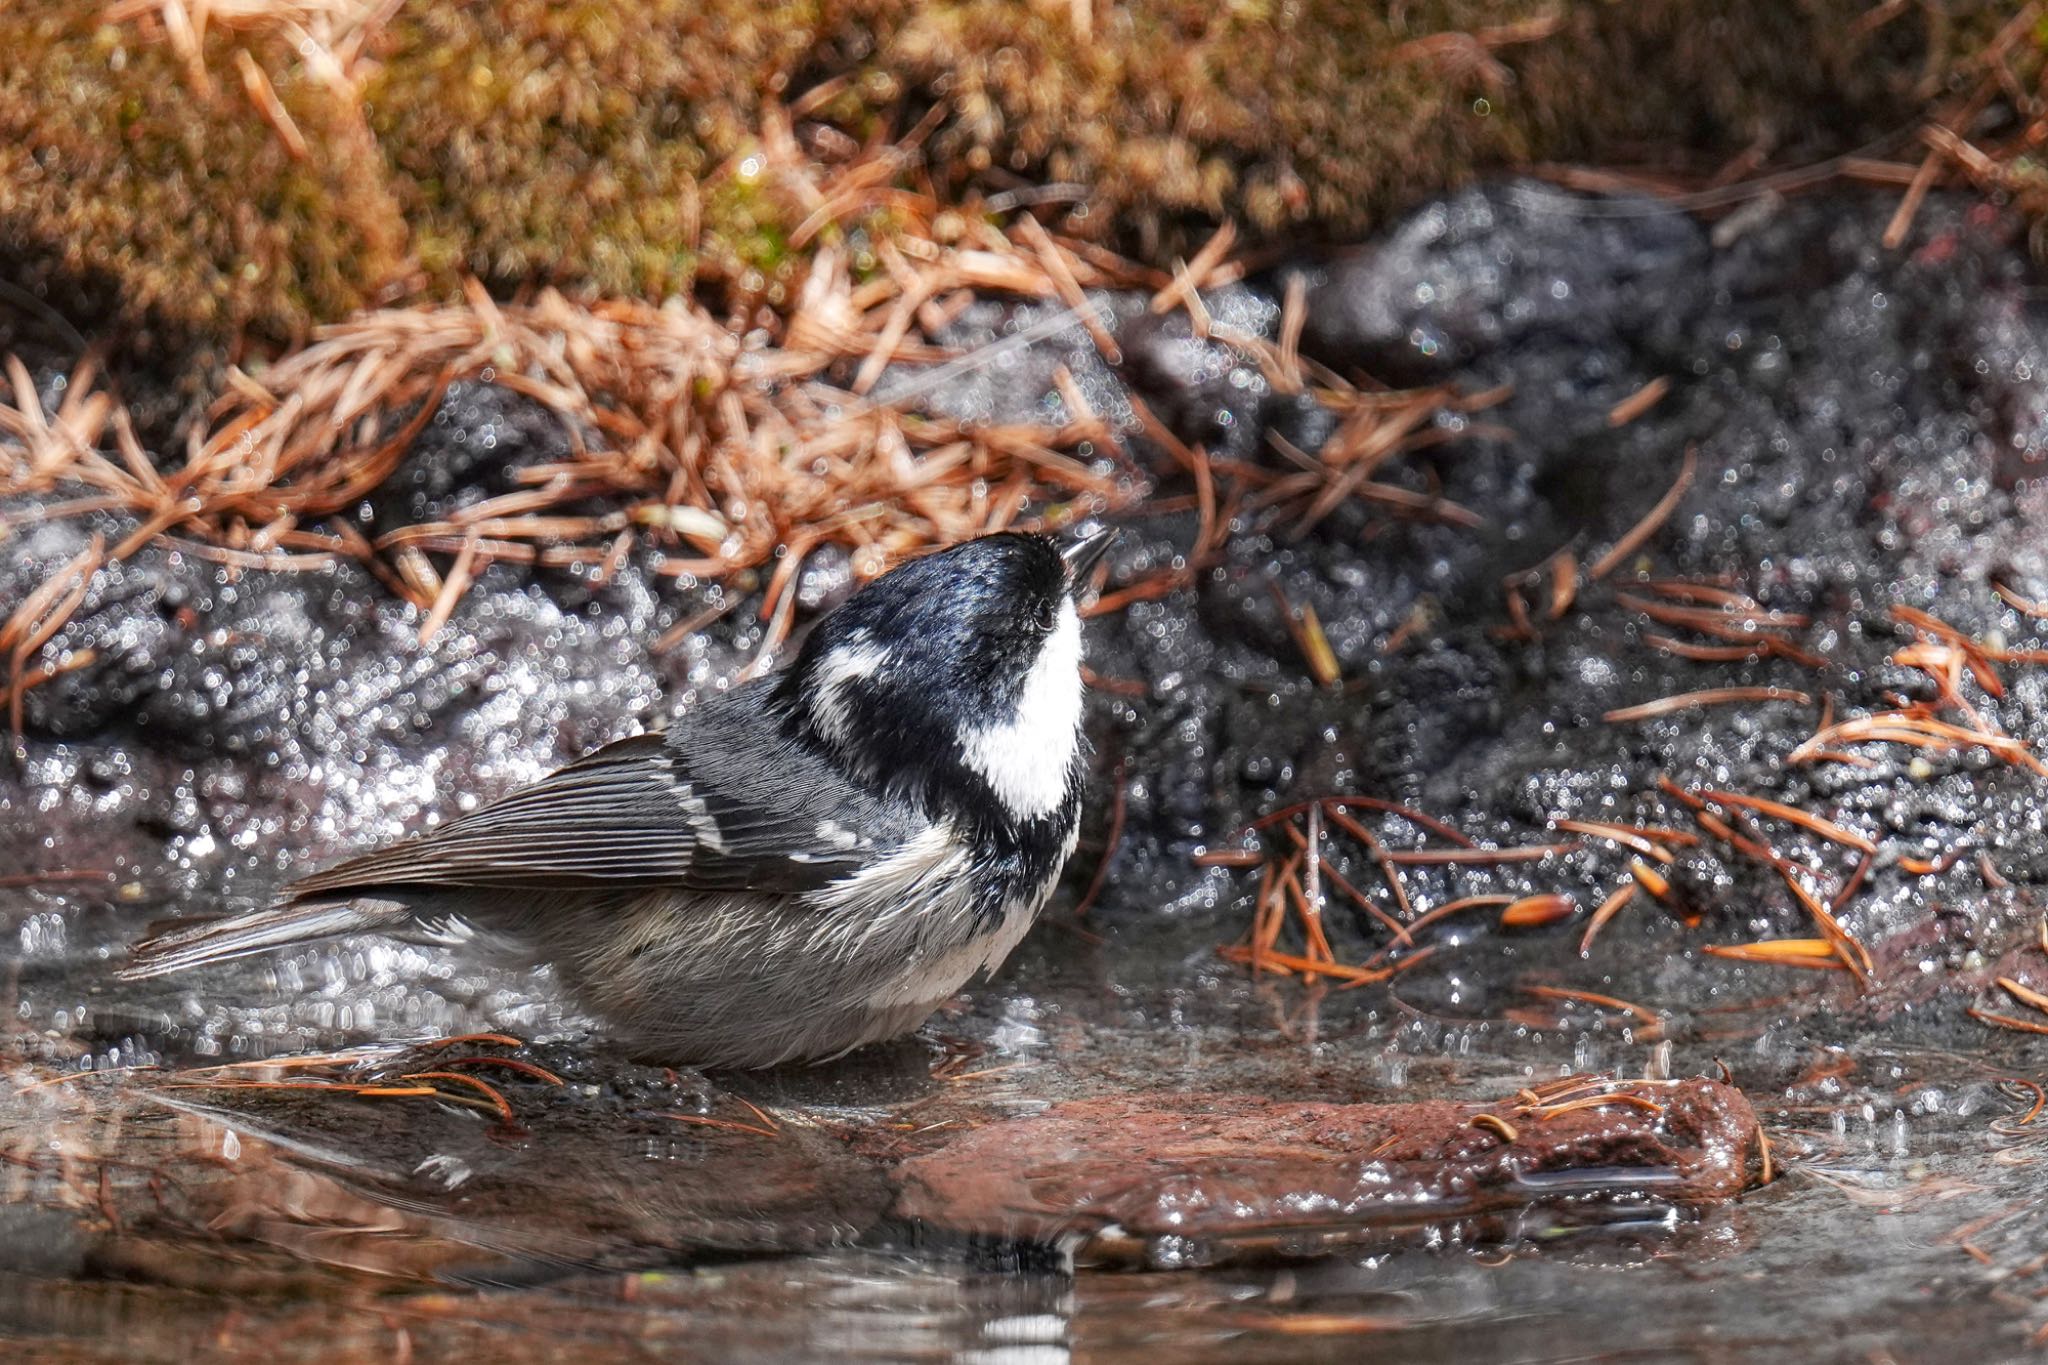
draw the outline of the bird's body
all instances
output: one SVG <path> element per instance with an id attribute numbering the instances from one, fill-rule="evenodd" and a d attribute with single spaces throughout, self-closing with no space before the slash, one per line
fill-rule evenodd
<path id="1" fill-rule="evenodd" d="M 1044 536 L 1003 535 L 974 542 L 895 570 L 820 622 L 790 670 L 713 697 L 665 733 L 626 738 L 433 833 L 349 860 L 300 882 L 277 908 L 168 934 L 138 946 L 129 975 L 150 975 L 338 933 L 375 932 L 456 942 L 527 965 L 550 964 L 565 987 L 642 1057 L 743 1068 L 832 1055 L 911 1031 L 970 979 L 1001 964 L 1036 918 L 1074 847 L 1081 803 L 1080 633 L 1073 595 L 1079 570 L 1100 555 L 1102 537 L 1063 552 Z"/>

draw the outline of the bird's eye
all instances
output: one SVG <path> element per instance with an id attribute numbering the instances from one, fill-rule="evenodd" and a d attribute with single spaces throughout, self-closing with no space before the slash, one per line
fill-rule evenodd
<path id="1" fill-rule="evenodd" d="M 1048 601 L 1037 608 L 1034 615 L 1034 622 L 1038 629 L 1049 633 L 1054 629 L 1057 623 L 1057 605 Z"/>

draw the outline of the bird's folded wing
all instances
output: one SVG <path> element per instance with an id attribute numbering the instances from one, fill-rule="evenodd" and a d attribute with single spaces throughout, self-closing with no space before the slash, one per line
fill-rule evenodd
<path id="1" fill-rule="evenodd" d="M 660 735 L 643 735 L 616 742 L 505 798 L 432 833 L 343 862 L 293 885 L 294 897 L 329 896 L 396 886 L 625 889 L 656 887 L 803 893 L 859 870 L 890 835 L 889 821 L 858 818 L 872 807 L 830 764 L 762 726 L 713 725 L 712 749 L 701 763 Z"/>

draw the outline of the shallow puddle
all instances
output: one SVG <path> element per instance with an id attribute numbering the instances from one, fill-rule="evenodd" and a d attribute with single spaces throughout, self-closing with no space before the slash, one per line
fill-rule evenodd
<path id="1" fill-rule="evenodd" d="M 224 1351 L 289 1359 L 484 1348 L 513 1359 L 691 1349 L 727 1359 L 1099 1359 L 1169 1350 L 1189 1360 L 1352 1358 L 1365 1348 L 1415 1359 L 1782 1359 L 1915 1357 L 1967 1343 L 1970 1359 L 2016 1358 L 2043 1323 L 2043 1216 L 2032 1207 L 2048 1139 L 2017 1058 L 1833 1038 L 1794 1022 L 1660 1042 L 1606 1018 L 1543 1030 L 1505 1017 L 1446 1024 L 1394 1003 L 1381 987 L 1313 995 L 1212 959 L 1219 920 L 1201 916 L 1113 930 L 1101 944 L 1048 925 L 1003 978 L 909 1044 L 832 1066 L 709 1078 L 620 1062 L 546 1003 L 506 988 L 474 993 L 453 1022 L 475 1030 L 548 1019 L 539 1042 L 487 1036 L 407 1050 L 375 1021 L 401 999 L 446 996 L 445 959 L 353 944 L 186 978 L 171 998 L 124 999 L 91 945 L 15 968 L 10 1091 L 0 1113 L 6 1187 L 0 1325 L 50 1358 L 170 1359 L 202 1339 Z M 1584 1095 L 1715 1092 L 1723 1065 L 1756 1109 L 1775 1155 L 1764 1186 L 1747 1116 L 1703 1137 L 1722 1176 L 1688 1184 L 1665 1154 L 1595 1143 L 1576 1164 L 1479 1187 L 1456 1165 L 1417 1164 L 1370 1126 L 1392 1113 L 1468 1155 L 1507 1141 L 1443 1099 L 1532 1127 L 1518 1090 L 1560 1110 Z M 1520 965 L 1486 946 L 1449 946 L 1450 973 L 1502 996 Z M 1596 1088 L 1567 1078 L 1585 1072 L 1717 1081 Z M 223 1011 L 249 1022 L 222 1036 L 172 1021 Z M 1743 966 L 1730 983 L 1761 994 L 1785 969 Z M 1448 1173 L 1386 1193 L 1402 1170 Z"/>

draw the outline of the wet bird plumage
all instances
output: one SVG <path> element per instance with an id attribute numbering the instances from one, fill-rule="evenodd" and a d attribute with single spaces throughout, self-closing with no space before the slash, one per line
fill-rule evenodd
<path id="1" fill-rule="evenodd" d="M 566 988 L 638 1054 L 667 1061 L 747 1067 L 833 1054 L 910 1031 L 973 976 L 999 966 L 1037 916 L 1075 845 L 1081 799 L 1078 579 L 1100 554 L 1101 538 L 1065 548 L 1044 537 L 1005 533 L 914 562 L 884 576 L 820 622 L 788 670 L 705 701 L 667 732 L 623 739 L 435 832 L 348 860 L 303 880 L 275 909 L 167 934 L 138 946 L 129 975 L 151 975 L 314 938 L 361 931 L 467 941 L 523 963 L 550 963 Z"/>

